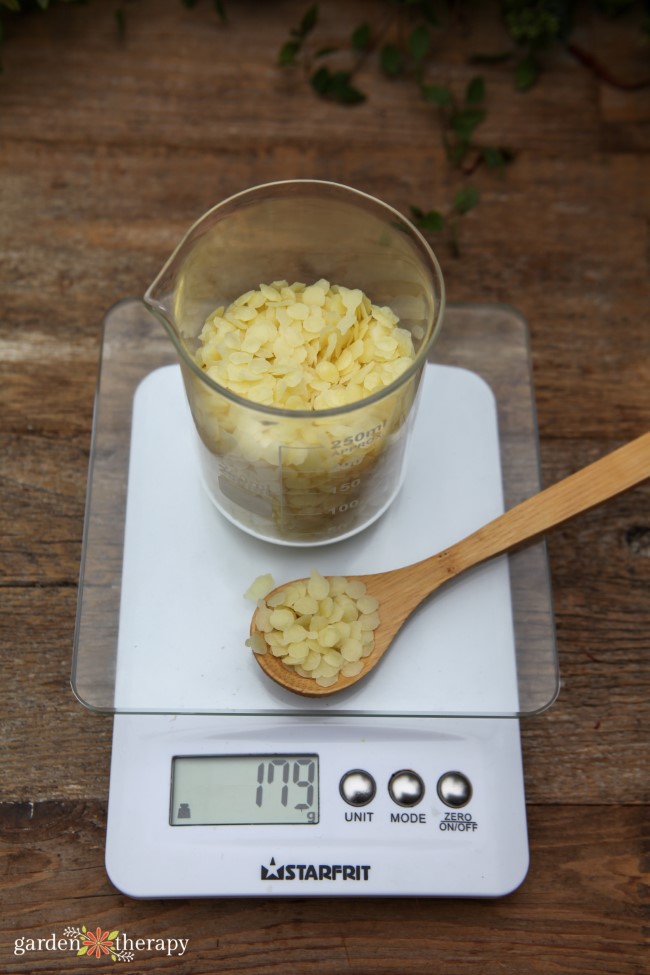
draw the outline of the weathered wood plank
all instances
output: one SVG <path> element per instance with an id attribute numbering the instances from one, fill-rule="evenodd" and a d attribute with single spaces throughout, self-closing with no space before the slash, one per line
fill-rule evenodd
<path id="1" fill-rule="evenodd" d="M 2 97 L 23 138 L 58 142 L 70 124 L 77 140 L 94 144 L 157 145 L 192 148 L 241 144 L 259 146 L 279 138 L 286 144 L 330 143 L 333 132 L 340 131 L 340 108 L 316 101 L 300 69 L 282 72 L 277 66 L 277 52 L 303 14 L 295 2 L 236 4 L 227 27 L 219 27 L 209 9 L 179 13 L 173 0 L 158 4 L 149 0 L 129 8 L 126 42 L 118 43 L 110 4 L 86 17 L 80 11 L 66 11 L 15 28 L 6 52 L 6 72 L 13 82 Z M 596 86 L 589 74 L 559 48 L 547 57 L 551 69 L 544 82 L 525 98 L 513 98 L 513 70 L 480 68 L 488 78 L 494 112 L 486 129 L 486 139 L 499 137 L 518 147 L 548 150 L 570 147 L 590 151 L 598 144 L 598 119 L 583 107 L 596 99 Z M 432 111 L 415 94 L 404 96 L 405 87 L 415 90 L 412 80 L 391 81 L 378 73 L 375 59 L 369 59 L 355 80 L 369 100 L 354 108 L 354 139 L 357 146 L 375 147 L 379 123 L 382 144 L 428 146 Z M 468 28 L 449 16 L 446 27 L 434 33 L 434 49 L 439 57 L 428 80 L 450 85 L 461 98 L 468 82 L 478 69 L 468 61 L 472 54 L 509 47 L 496 7 Z M 318 31 L 309 47 L 345 46 L 352 30 L 365 18 L 377 26 L 385 17 L 375 2 L 322 4 Z M 56 59 L 57 69 L 47 86 L 39 84 L 40 64 Z M 133 74 L 131 64 L 147 63 L 146 77 Z M 105 109 L 116 101 L 123 107 L 119 114 Z M 352 58 L 342 57 L 336 67 L 348 67 Z M 64 34 L 65 57 L 56 58 Z"/>
<path id="2" fill-rule="evenodd" d="M 648 832 L 647 814 L 642 808 L 554 806 L 528 807 L 532 858 L 528 877 L 517 891 L 503 899 L 491 901 L 364 899 L 273 900 L 132 901 L 115 892 L 103 867 L 105 808 L 100 802 L 51 802 L 0 805 L 0 830 L 5 866 L 2 892 L 7 905 L 2 918 L 2 958 L 7 971 L 78 972 L 79 961 L 71 951 L 12 954 L 16 937 L 46 938 L 72 924 L 121 931 L 133 938 L 189 938 L 183 962 L 152 950 L 137 953 L 138 971 L 182 970 L 188 973 L 214 971 L 227 975 L 246 971 L 256 975 L 289 970 L 296 973 L 380 972 L 390 975 L 447 972 L 464 975 L 480 970 L 488 975 L 517 970 L 542 975 L 555 971 L 568 975 L 591 975 L 595 971 L 616 975 L 641 975 L 646 961 L 647 876 L 642 836 Z"/>
<path id="3" fill-rule="evenodd" d="M 351 110 L 317 100 L 299 72 L 282 72 L 274 65 L 278 49 L 308 5 L 294 1 L 229 3 L 230 25 L 221 28 L 210 3 L 188 10 L 177 0 L 144 0 L 127 6 L 127 38 L 118 41 L 113 2 L 96 0 L 86 7 L 64 4 L 12 23 L 3 53 L 5 70 L 0 80 L 0 409 L 2 417 L 1 648 L 4 681 L 2 795 L 25 804 L 0 808 L 3 851 L 1 968 L 8 971 L 79 971 L 76 956 L 12 955 L 15 936 L 46 936 L 77 920 L 139 934 L 190 937 L 184 960 L 150 954 L 138 961 L 141 971 L 339 973 L 507 973 L 640 975 L 647 970 L 647 887 L 649 674 L 648 665 L 650 538 L 647 485 L 555 532 L 549 540 L 563 690 L 551 711 L 521 723 L 533 862 L 525 886 L 503 901 L 281 901 L 133 902 L 114 892 L 102 868 L 111 720 L 85 712 L 69 692 L 69 676 L 91 421 L 102 315 L 115 300 L 142 292 L 189 225 L 215 202 L 250 185 L 280 178 L 315 177 L 353 184 L 408 213 L 411 205 L 445 209 L 466 179 L 446 166 L 435 115 L 403 81 L 390 82 L 369 58 L 357 79 L 369 101 Z M 648 427 L 650 414 L 648 231 L 650 213 L 648 89 L 625 93 L 598 77 L 559 46 L 543 56 L 545 72 L 538 87 L 524 96 L 512 91 L 512 66 L 476 67 L 467 59 L 478 50 L 502 51 L 509 42 L 490 4 L 464 18 L 462 7 L 453 4 L 454 16 L 434 37 L 436 60 L 427 80 L 449 85 L 458 97 L 479 70 L 486 80 L 488 117 L 475 133 L 482 143 L 512 146 L 517 157 L 503 178 L 479 168 L 471 179 L 481 190 L 481 204 L 460 221 L 461 259 L 452 258 L 447 241 L 436 238 L 451 301 L 509 302 L 530 324 L 544 483 L 552 483 Z M 648 69 L 644 46 L 630 48 L 627 21 L 605 22 L 579 4 L 576 42 L 622 79 L 640 79 Z M 321 4 L 317 46 L 339 41 L 364 19 L 378 20 L 376 0 Z"/>

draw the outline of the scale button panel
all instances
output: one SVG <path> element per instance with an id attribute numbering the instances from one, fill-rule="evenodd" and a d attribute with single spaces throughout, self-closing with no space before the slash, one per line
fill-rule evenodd
<path id="1" fill-rule="evenodd" d="M 366 771 L 359 769 L 355 769 L 346 773 L 341 779 L 339 785 L 339 790 L 342 797 L 347 803 L 353 806 L 364 806 L 371 802 L 376 793 L 376 784 L 374 778 Z"/>
<path id="2" fill-rule="evenodd" d="M 437 788 L 438 795 L 444 804 L 452 808 L 460 808 L 466 805 L 470 800 L 472 796 L 472 787 L 470 781 L 463 773 L 456 771 L 451 771 L 443 774 L 438 781 Z"/>
<path id="3" fill-rule="evenodd" d="M 394 802 L 403 807 L 410 807 L 416 805 L 422 800 L 425 790 L 424 783 L 420 776 L 412 770 L 405 769 L 397 772 L 392 775 L 389 781 L 388 788 L 389 793 Z"/>

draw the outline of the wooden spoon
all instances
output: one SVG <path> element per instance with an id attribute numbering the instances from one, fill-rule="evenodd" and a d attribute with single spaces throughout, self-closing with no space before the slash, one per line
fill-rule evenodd
<path id="1" fill-rule="evenodd" d="M 279 685 L 304 696 L 319 697 L 336 693 L 365 678 L 389 648 L 395 636 L 411 613 L 435 590 L 471 567 L 509 551 L 574 517 L 639 484 L 650 476 L 650 436 L 649 432 L 516 506 L 450 547 L 426 559 L 402 568 L 375 574 L 345 577 L 363 580 L 368 592 L 379 600 L 380 623 L 375 632 L 375 644 L 371 654 L 363 659 L 364 667 L 357 676 L 340 678 L 331 687 L 320 687 L 314 679 L 301 677 L 270 652 L 254 655 L 260 666 Z M 258 633 L 255 613 L 251 625 L 251 635 Z M 287 582 L 273 592 L 293 584 Z"/>

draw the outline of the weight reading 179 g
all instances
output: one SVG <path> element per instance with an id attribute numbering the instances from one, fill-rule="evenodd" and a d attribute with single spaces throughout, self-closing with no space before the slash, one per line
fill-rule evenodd
<path id="1" fill-rule="evenodd" d="M 170 824 L 174 826 L 225 825 L 317 824 L 319 820 L 318 756 L 314 754 L 253 754 L 249 755 L 178 756 L 173 759 L 170 813 Z"/>
<path id="2" fill-rule="evenodd" d="M 287 759 L 279 757 L 260 761 L 257 768 L 256 805 L 262 809 L 265 799 L 273 805 L 277 803 L 279 790 L 279 801 L 281 806 L 303 811 L 307 811 L 307 821 L 314 821 L 315 813 L 309 813 L 314 804 L 315 790 L 316 762 L 310 758 Z"/>

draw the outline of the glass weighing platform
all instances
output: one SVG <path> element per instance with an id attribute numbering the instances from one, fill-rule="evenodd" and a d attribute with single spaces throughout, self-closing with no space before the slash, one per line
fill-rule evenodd
<path id="1" fill-rule="evenodd" d="M 357 536 L 319 548 L 288 548 L 259 540 L 232 526 L 212 504 L 200 482 L 194 430 L 172 344 L 140 301 L 127 299 L 106 315 L 95 411 L 72 674 L 72 689 L 87 709 L 115 715 L 106 865 L 114 884 L 132 896 L 333 895 L 499 896 L 519 885 L 529 866 L 518 718 L 543 712 L 556 698 L 559 682 L 546 548 L 543 541 L 469 571 L 429 599 L 402 628 L 390 650 L 368 678 L 329 698 L 301 698 L 269 681 L 245 645 L 254 605 L 242 595 L 256 576 L 271 572 L 277 584 L 318 570 L 326 575 L 377 572 L 416 562 L 446 547 L 540 489 L 536 427 L 526 323 L 506 306 L 451 305 L 423 378 L 422 395 L 402 489 L 388 512 Z"/>

